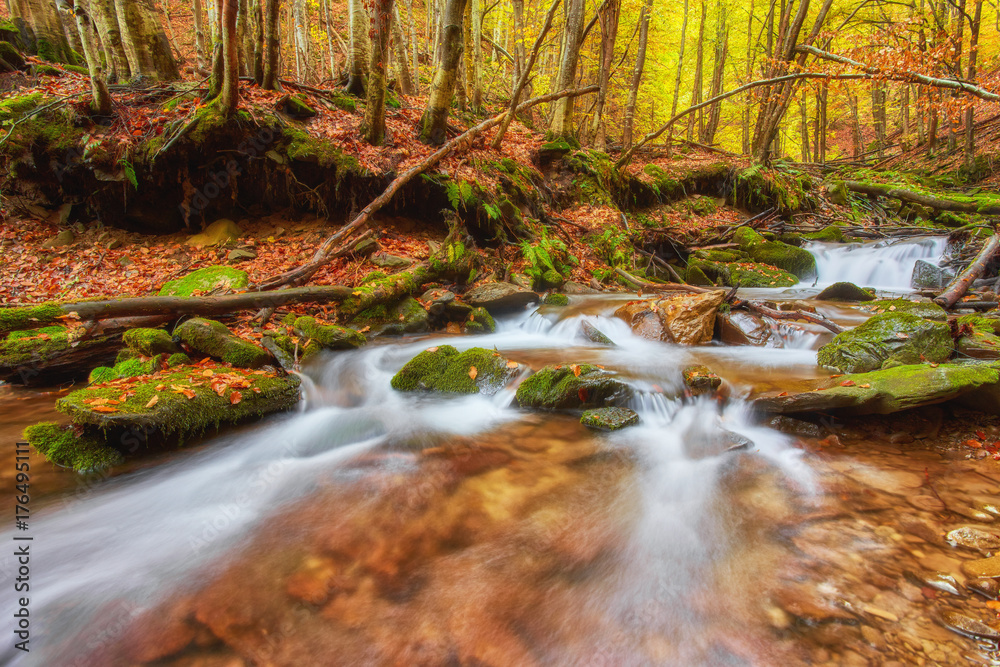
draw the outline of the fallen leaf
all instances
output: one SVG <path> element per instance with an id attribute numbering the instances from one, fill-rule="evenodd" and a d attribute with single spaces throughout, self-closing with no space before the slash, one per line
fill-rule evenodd
<path id="1" fill-rule="evenodd" d="M 151 408 L 157 404 L 158 400 L 158 396 L 154 395 L 148 402 L 145 407 L 148 408 L 146 409 Z"/>
<path id="2" fill-rule="evenodd" d="M 842 382 L 841 381 L 840 386 L 848 387 L 856 385 L 854 384 L 856 383 L 852 380 L 846 380 Z"/>
<path id="3" fill-rule="evenodd" d="M 519 367 L 519 366 L 518 362 L 514 361 L 508 361 L 506 365 L 507 365 L 507 367 L 511 369 L 515 369 Z"/>
<path id="4" fill-rule="evenodd" d="M 974 449 L 978 449 L 982 447 L 982 443 L 976 440 L 970 439 L 965 442 L 964 444 L 969 447 Z"/>
<path id="5" fill-rule="evenodd" d="M 112 406 L 98 405 L 100 406 L 94 406 L 92 409 L 97 412 L 106 413 L 113 413 L 118 411 L 118 409 Z"/>
<path id="6" fill-rule="evenodd" d="M 190 400 L 194 398 L 196 394 L 193 390 L 188 389 L 184 389 L 182 392 L 186 397 L 186 398 Z"/>
<path id="7" fill-rule="evenodd" d="M 201 374 L 202 376 L 207 377 L 211 377 L 214 375 L 214 371 L 210 369 L 205 369 Z"/>
<path id="8" fill-rule="evenodd" d="M 435 347 L 428 348 L 426 351 L 429 352 L 436 352 L 439 348 L 435 346 Z"/>
<path id="9" fill-rule="evenodd" d="M 787 396 L 788 394 L 787 390 L 782 392 L 778 394 L 778 398 L 779 397 Z"/>
<path id="10" fill-rule="evenodd" d="M 909 335 L 903 332 L 897 332 L 896 337 L 902 339 L 908 339 Z"/>
<path id="11" fill-rule="evenodd" d="M 230 403 L 233 405 L 238 404 L 242 399 L 242 394 L 238 391 L 233 391 L 230 395 Z"/>
<path id="12" fill-rule="evenodd" d="M 572 371 L 574 374 L 574 376 L 579 377 L 579 376 L 581 372 L 580 366 L 576 364 L 572 364 L 570 367 Z"/>
<path id="13" fill-rule="evenodd" d="M 478 374 L 478 370 L 475 366 L 471 366 L 468 374 L 471 379 L 475 380 Z"/>
<path id="14" fill-rule="evenodd" d="M 586 402 L 588 397 L 588 393 L 586 387 L 581 387 L 578 391 L 578 396 L 581 402 Z"/>
<path id="15" fill-rule="evenodd" d="M 857 385 L 861 388 L 869 388 L 872 386 L 868 383 L 864 383 L 864 384 Z"/>

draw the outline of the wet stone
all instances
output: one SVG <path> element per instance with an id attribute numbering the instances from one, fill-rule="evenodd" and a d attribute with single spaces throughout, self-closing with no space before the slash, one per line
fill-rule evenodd
<path id="1" fill-rule="evenodd" d="M 698 396 L 716 391 L 720 387 L 722 382 L 721 378 L 706 366 L 702 365 L 684 367 L 682 374 L 684 385 L 693 396 Z"/>
<path id="2" fill-rule="evenodd" d="M 604 345 L 614 345 L 613 341 L 596 327 L 588 322 L 584 321 L 581 326 L 581 334 L 593 343 Z"/>
<path id="3" fill-rule="evenodd" d="M 1000 578 L 1000 555 L 987 558 L 962 562 L 962 569 L 965 574 L 973 578 Z"/>
<path id="4" fill-rule="evenodd" d="M 966 582 L 966 587 L 970 590 L 990 600 L 996 600 L 1000 591 L 1000 583 L 996 579 L 984 578 L 978 579 L 971 579 Z"/>
<path id="5" fill-rule="evenodd" d="M 980 527 L 965 525 L 948 532 L 946 536 L 947 541 L 954 546 L 960 546 L 981 551 L 990 551 L 1000 547 L 1000 534 L 995 531 Z"/>
<path id="6" fill-rule="evenodd" d="M 945 611 L 941 613 L 941 621 L 948 629 L 965 636 L 973 638 L 980 638 L 992 640 L 1000 640 L 1000 630 L 990 626 L 980 621 L 953 611 Z"/>
<path id="7" fill-rule="evenodd" d="M 956 595 L 960 595 L 960 585 L 954 576 L 945 573 L 935 572 L 936 573 L 918 575 L 920 579 L 926 586 L 936 590 Z"/>
<path id="8" fill-rule="evenodd" d="M 618 407 L 610 407 L 584 411 L 580 421 L 582 425 L 601 430 L 618 430 L 638 423 L 639 417 L 637 413 L 631 409 Z"/>

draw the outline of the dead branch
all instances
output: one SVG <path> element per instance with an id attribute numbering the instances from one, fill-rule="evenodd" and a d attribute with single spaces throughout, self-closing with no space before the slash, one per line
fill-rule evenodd
<path id="1" fill-rule="evenodd" d="M 995 256 L 1000 250 L 1000 236 L 994 234 L 985 244 L 977 256 L 961 274 L 955 278 L 942 294 L 935 298 L 934 302 L 946 309 L 951 309 L 966 293 L 974 281 L 984 273 L 987 262 Z"/>

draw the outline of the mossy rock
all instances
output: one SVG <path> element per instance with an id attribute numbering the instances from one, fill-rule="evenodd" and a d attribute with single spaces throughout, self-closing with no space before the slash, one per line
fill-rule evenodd
<path id="1" fill-rule="evenodd" d="M 25 428 L 24 439 L 49 461 L 59 466 L 83 473 L 103 471 L 124 462 L 124 456 L 117 450 L 108 446 L 98 438 L 85 434 L 77 435 L 72 428 L 60 426 L 52 422 L 45 422 Z"/>
<path id="2" fill-rule="evenodd" d="M 827 300 L 851 302 L 869 302 L 875 300 L 876 297 L 870 292 L 865 290 L 850 282 L 839 282 L 831 284 L 814 297 L 817 300 Z"/>
<path id="3" fill-rule="evenodd" d="M 783 414 L 830 411 L 847 415 L 888 414 L 956 399 L 968 407 L 996 413 L 1000 396 L 1000 370 L 997 363 L 974 362 L 935 365 L 921 364 L 904 365 L 821 381 L 825 386 L 810 391 L 784 392 L 784 396 L 766 394 L 753 399 L 754 407 L 764 412 Z"/>
<path id="4" fill-rule="evenodd" d="M 837 225 L 832 224 L 816 232 L 801 234 L 802 238 L 814 241 L 844 243 L 846 240 L 843 229 Z"/>
<path id="5" fill-rule="evenodd" d="M 698 286 L 715 286 L 715 284 L 706 274 L 702 267 L 693 264 L 689 264 L 685 273 L 685 280 L 688 284 Z"/>
<path id="6" fill-rule="evenodd" d="M 849 191 L 844 180 L 838 180 L 826 185 L 826 191 L 829 198 L 832 203 L 842 206 L 847 206 L 850 204 Z"/>
<path id="7" fill-rule="evenodd" d="M 547 366 L 525 380 L 518 388 L 516 395 L 517 402 L 521 407 L 553 410 L 607 407 L 626 403 L 632 396 L 632 389 L 613 374 L 593 365 L 584 364 L 565 366 Z"/>
<path id="8" fill-rule="evenodd" d="M 306 316 L 297 318 L 294 323 L 293 328 L 298 336 L 317 342 L 323 348 L 334 350 L 354 349 L 362 346 L 367 342 L 364 335 L 353 329 L 341 326 L 318 323 L 315 318 Z"/>
<path id="9" fill-rule="evenodd" d="M 302 119 L 315 117 L 317 114 L 316 110 L 310 105 L 304 95 L 297 94 L 288 96 L 284 101 L 283 110 L 285 113 L 293 117 Z"/>
<path id="10" fill-rule="evenodd" d="M 35 64 L 35 74 L 41 76 L 46 76 L 55 78 L 59 78 L 63 76 L 64 72 L 58 68 L 47 64 Z"/>
<path id="11" fill-rule="evenodd" d="M 685 277 L 689 284 L 716 285 L 750 288 L 773 288 L 793 286 L 799 282 L 795 276 L 774 266 L 756 262 L 745 261 L 731 262 L 718 262 L 694 258 L 690 259 Z M 704 277 L 699 276 L 698 270 Z"/>
<path id="12" fill-rule="evenodd" d="M 13 45 L 6 41 L 0 41 L 0 57 L 8 64 L 16 69 L 23 70 L 26 66 L 26 62 L 23 56 Z"/>
<path id="13" fill-rule="evenodd" d="M 551 293 L 542 298 L 542 304 L 549 306 L 569 306 L 569 299 L 565 294 L 557 293 Z"/>
<path id="14" fill-rule="evenodd" d="M 980 359 L 1000 359 L 1000 319 L 992 317 L 987 317 L 977 314 L 971 314 L 960 317 L 957 321 L 957 328 L 960 334 L 956 341 L 956 351 L 960 357 Z"/>
<path id="15" fill-rule="evenodd" d="M 0 364 L 11 366 L 28 363 L 35 361 L 42 361 L 56 353 L 61 352 L 69 348 L 68 330 L 61 326 L 48 326 L 37 329 L 16 331 L 11 332 L 0 346 Z"/>
<path id="16" fill-rule="evenodd" d="M 366 309 L 357 314 L 350 322 L 351 326 L 357 329 L 363 329 L 368 326 L 375 335 L 400 335 L 408 333 L 421 333 L 429 330 L 429 313 L 414 297 L 406 297 L 393 304 L 381 304 Z"/>
<path id="17" fill-rule="evenodd" d="M 856 328 L 840 333 L 829 343 L 820 348 L 817 355 L 818 363 L 850 373 L 865 372 L 896 365 L 917 363 L 922 361 L 943 362 L 951 356 L 953 348 L 949 325 L 943 323 L 930 321 L 912 314 L 891 312 L 874 316 Z"/>
<path id="18" fill-rule="evenodd" d="M 806 250 L 777 241 L 769 241 L 749 227 L 741 227 L 734 236 L 734 241 L 740 244 L 740 249 L 747 253 L 755 262 L 767 264 L 781 269 L 796 276 L 800 279 L 810 279 L 816 276 L 816 264 L 814 256 Z"/>
<path id="19" fill-rule="evenodd" d="M 15 119 L 36 108 L 42 103 L 43 95 L 41 92 L 34 92 L 26 95 L 16 96 L 0 101 L 0 121 Z"/>
<path id="20" fill-rule="evenodd" d="M 185 437 L 227 424 L 237 423 L 246 419 L 293 408 L 299 400 L 299 378 L 294 375 L 280 377 L 263 371 L 249 372 L 241 370 L 201 364 L 161 370 L 139 381 L 125 378 L 75 391 L 57 401 L 56 408 L 71 417 L 74 423 L 85 428 L 102 430 L 125 429 Z M 215 374 L 206 378 L 206 370 L 212 370 Z"/>
<path id="21" fill-rule="evenodd" d="M 720 388 L 722 381 L 720 377 L 706 366 L 702 365 L 688 366 L 682 370 L 682 378 L 684 385 L 692 396 L 698 396 L 714 392 Z"/>
<path id="22" fill-rule="evenodd" d="M 465 322 L 464 327 L 466 332 L 472 334 L 481 334 L 492 333 L 496 331 L 496 324 L 494 319 L 486 309 L 482 307 L 472 309 Z"/>
<path id="23" fill-rule="evenodd" d="M 694 252 L 693 255 L 695 258 L 715 262 L 728 263 L 741 261 L 747 258 L 745 254 L 734 250 L 712 249 L 710 250 L 699 250 Z"/>
<path id="24" fill-rule="evenodd" d="M 584 320 L 581 325 L 581 332 L 584 337 L 591 342 L 601 345 L 615 346 L 614 342 L 605 334 L 595 326 Z"/>
<path id="25" fill-rule="evenodd" d="M 890 300 L 880 300 L 873 302 L 869 302 L 862 306 L 863 310 L 874 314 L 891 313 L 905 313 L 926 319 L 943 322 L 947 320 L 949 314 L 942 307 L 930 301 L 913 301 L 906 299 L 892 299 Z"/>
<path id="26" fill-rule="evenodd" d="M 639 420 L 639 416 L 635 411 L 628 408 L 616 407 L 608 407 L 591 410 L 586 410 L 581 417 L 580 423 L 590 428 L 609 431 L 620 429 L 637 424 Z"/>
<path id="27" fill-rule="evenodd" d="M 175 329 L 174 335 L 179 337 L 184 344 L 195 350 L 211 357 L 240 368 L 259 368 L 269 362 L 270 357 L 266 351 L 232 333 L 226 326 L 217 321 L 201 318 L 194 318 L 184 322 Z"/>
<path id="28" fill-rule="evenodd" d="M 287 335 L 270 335 L 278 348 L 287 355 L 286 362 L 305 362 L 319 354 L 323 349 L 319 342 L 311 339 L 307 342 L 303 340 L 299 340 Z M 284 362 L 281 366 L 285 366 Z"/>
<path id="29" fill-rule="evenodd" d="M 503 388 L 516 372 L 518 364 L 511 362 L 495 351 L 477 347 L 461 352 L 449 344 L 426 349 L 414 357 L 391 379 L 391 386 L 398 391 L 426 391 L 448 394 L 480 394 L 491 395 Z"/>
<path id="30" fill-rule="evenodd" d="M 177 280 L 169 281 L 162 286 L 158 293 L 159 296 L 171 296 L 190 297 L 196 292 L 203 294 L 220 290 L 233 291 L 245 288 L 249 283 L 248 274 L 243 271 L 226 266 L 213 266 L 196 270 Z"/>
<path id="31" fill-rule="evenodd" d="M 54 303 L 45 303 L 34 306 L 22 307 L 0 308 L 0 334 L 23 329 L 27 329 L 56 321 L 63 313 L 62 309 Z"/>
<path id="32" fill-rule="evenodd" d="M 969 216 L 949 211 L 938 211 L 934 218 L 934 222 L 945 227 L 952 228 L 956 228 L 964 226 L 970 223 Z"/>
<path id="33" fill-rule="evenodd" d="M 148 358 L 132 357 L 117 362 L 114 367 L 98 367 L 92 370 L 88 378 L 88 384 L 100 384 L 119 379 L 137 377 L 154 373 L 161 369 L 161 362 L 166 363 L 167 355 L 163 354 Z"/>
<path id="34" fill-rule="evenodd" d="M 139 328 L 126 331 L 123 335 L 123 340 L 130 350 L 139 355 L 150 357 L 162 354 L 172 355 L 181 352 L 170 335 L 164 329 L 146 328 Z"/>
<path id="35" fill-rule="evenodd" d="M 345 93 L 337 91 L 330 95 L 329 100 L 340 110 L 354 113 L 357 109 L 357 103 L 356 99 Z"/>

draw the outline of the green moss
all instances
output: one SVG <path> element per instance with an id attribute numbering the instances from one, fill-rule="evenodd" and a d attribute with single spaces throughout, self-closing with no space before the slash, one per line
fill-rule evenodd
<path id="1" fill-rule="evenodd" d="M 813 190 L 812 180 L 808 175 L 793 169 L 766 168 L 760 163 L 737 173 L 735 180 L 735 198 L 738 203 L 751 208 L 763 208 L 774 206 L 786 214 L 815 207 L 817 202 Z"/>
<path id="2" fill-rule="evenodd" d="M 0 41 L 0 57 L 9 64 L 18 69 L 24 68 L 26 63 L 22 55 L 13 45 L 6 41 Z"/>
<path id="3" fill-rule="evenodd" d="M 139 355 L 130 349 L 124 348 L 118 352 L 115 363 L 117 364 L 132 358 L 139 356 Z"/>
<path id="4" fill-rule="evenodd" d="M 63 314 L 62 309 L 55 303 L 44 303 L 36 306 L 9 308 L 0 308 L 0 334 L 21 329 L 25 329 L 55 321 Z"/>
<path id="5" fill-rule="evenodd" d="M 329 96 L 329 100 L 339 109 L 352 113 L 356 111 L 357 107 L 357 103 L 355 99 L 349 95 L 342 92 L 334 92 Z"/>
<path id="6" fill-rule="evenodd" d="M 482 307 L 477 307 L 471 311 L 465 323 L 465 328 L 466 332 L 475 334 L 488 333 L 493 333 L 496 329 L 495 321 L 488 311 Z"/>
<path id="7" fill-rule="evenodd" d="M 631 389 L 612 374 L 592 365 L 583 364 L 574 366 L 547 366 L 525 380 L 518 388 L 515 398 L 521 407 L 547 409 L 573 409 L 587 407 L 603 407 L 608 404 L 618 404 L 626 402 L 631 396 Z"/>
<path id="8" fill-rule="evenodd" d="M 216 369 L 215 379 L 224 376 L 226 386 L 220 395 L 205 379 L 202 366 L 184 366 L 156 372 L 143 381 L 124 383 L 118 380 L 106 385 L 95 385 L 73 392 L 57 401 L 56 408 L 71 417 L 74 423 L 85 428 L 95 428 L 105 431 L 117 428 L 154 429 L 165 435 L 192 435 L 226 423 L 236 423 L 244 419 L 291 408 L 298 402 L 299 377 L 292 375 L 280 377 L 269 374 L 247 373 L 232 369 Z M 99 399 L 117 400 L 113 412 L 96 411 L 94 401 Z M 175 387 L 193 392 L 195 397 L 189 398 Z M 235 379 L 250 386 L 233 387 Z M 233 391 L 240 392 L 240 400 L 234 400 Z"/>
<path id="9" fill-rule="evenodd" d="M 423 351 L 410 360 L 391 380 L 391 386 L 398 391 L 430 391 L 449 394 L 492 394 L 502 388 L 515 372 L 516 367 L 510 368 L 507 360 L 498 353 L 482 348 L 472 348 L 460 353 L 453 346 L 443 345 Z"/>
<path id="10" fill-rule="evenodd" d="M 11 332 L 0 346 L 0 361 L 6 365 L 14 366 L 36 360 L 43 360 L 58 352 L 69 349 L 68 330 L 61 326 L 48 326 L 36 330 L 20 331 Z"/>
<path id="11" fill-rule="evenodd" d="M 843 231 L 839 226 L 832 224 L 819 231 L 811 233 L 802 234 L 803 238 L 810 240 L 826 242 L 834 242 L 841 243 L 846 241 Z"/>
<path id="12" fill-rule="evenodd" d="M 36 64 L 35 67 L 36 74 L 43 76 L 47 76 L 57 78 L 63 76 L 64 72 L 58 68 L 47 64 Z"/>
<path id="13" fill-rule="evenodd" d="M 87 67 L 77 65 L 65 64 L 61 66 L 65 69 L 65 70 L 89 77 L 89 71 Z"/>
<path id="14" fill-rule="evenodd" d="M 216 321 L 202 318 L 194 318 L 179 325 L 174 332 L 189 347 L 202 353 L 237 367 L 246 368 L 258 368 L 268 363 L 270 357 L 265 351 L 255 345 L 236 336 L 224 325 Z"/>
<path id="15" fill-rule="evenodd" d="M 174 354 L 180 351 L 170 335 L 162 329 L 146 328 L 139 328 L 126 331 L 123 335 L 123 341 L 132 351 L 140 355 L 149 357 L 161 354 Z"/>
<path id="16" fill-rule="evenodd" d="M 715 282 L 708 277 L 701 267 L 692 263 L 688 265 L 685 274 L 685 280 L 689 285 L 704 286 L 714 286 Z"/>
<path id="17" fill-rule="evenodd" d="M 191 364 L 193 362 L 188 355 L 184 353 L 176 353 L 169 356 L 166 361 L 168 367 L 182 366 Z"/>
<path id="18" fill-rule="evenodd" d="M 540 146 L 540 151 L 552 153 L 567 153 L 576 149 L 579 148 L 579 144 L 565 137 L 558 137 L 544 143 Z"/>
<path id="19" fill-rule="evenodd" d="M 907 299 L 891 299 L 865 303 L 861 309 L 874 314 L 891 313 L 905 313 L 926 319 L 943 322 L 947 320 L 948 314 L 942 307 L 930 301 L 911 301 Z"/>
<path id="20" fill-rule="evenodd" d="M 779 241 L 769 241 L 749 227 L 741 227 L 734 235 L 734 241 L 739 243 L 740 249 L 745 252 L 756 262 L 768 264 L 793 274 L 801 279 L 808 279 L 816 276 L 816 265 L 814 256 L 806 250 L 785 244 Z"/>
<path id="21" fill-rule="evenodd" d="M 43 95 L 41 92 L 35 92 L 26 95 L 16 96 L 0 101 L 0 122 L 18 118 L 27 112 L 36 108 L 42 103 Z"/>
<path id="22" fill-rule="evenodd" d="M 736 251 L 728 250 L 699 250 L 692 254 L 694 257 L 714 262 L 720 262 L 724 263 L 737 262 L 748 258 L 745 254 Z"/>
<path id="23" fill-rule="evenodd" d="M 818 363 L 847 372 L 864 372 L 899 364 L 914 364 L 922 361 L 939 362 L 947 360 L 952 354 L 953 345 L 949 327 L 946 323 L 935 322 L 907 313 L 888 312 L 874 316 L 856 328 L 840 333 L 829 343 L 820 348 L 817 354 Z"/>
<path id="24" fill-rule="evenodd" d="M 286 128 L 285 135 L 291 139 L 286 149 L 286 155 L 290 160 L 316 164 L 324 168 L 335 167 L 335 180 L 339 181 L 350 174 L 365 174 L 356 158 L 338 149 L 333 143 L 316 138 L 301 130 L 290 128 Z"/>
<path id="25" fill-rule="evenodd" d="M 542 301 L 543 305 L 554 306 L 569 306 L 569 299 L 565 294 L 557 293 L 551 293 L 546 295 Z"/>
<path id="26" fill-rule="evenodd" d="M 88 377 L 88 384 L 98 384 L 111 381 L 118 377 L 114 369 L 110 367 L 100 366 L 91 371 Z"/>
<path id="27" fill-rule="evenodd" d="M 618 407 L 610 407 L 584 411 L 580 420 L 581 425 L 600 430 L 617 430 L 639 423 L 639 415 L 631 409 Z"/>
<path id="28" fill-rule="evenodd" d="M 712 285 L 720 285 L 749 288 L 772 288 L 793 286 L 799 282 L 794 275 L 774 266 L 762 263 L 742 261 L 738 262 L 716 262 L 694 258 L 689 260 L 687 276 L 689 284 Z M 700 272 L 704 279 L 699 276 L 696 272 Z M 691 282 L 694 280 L 702 280 L 702 282 Z"/>
<path id="29" fill-rule="evenodd" d="M 362 279 L 361 284 L 365 284 L 380 280 L 386 278 L 388 274 L 382 271 L 378 270 L 373 270 Z"/>
<path id="30" fill-rule="evenodd" d="M 334 325 L 326 325 L 320 324 L 312 317 L 298 317 L 295 322 L 293 327 L 300 336 L 314 340 L 325 348 L 334 350 L 351 349 L 360 347 L 366 343 L 364 335 L 351 328 Z"/>
<path id="31" fill-rule="evenodd" d="M 196 292 L 203 294 L 217 290 L 223 290 L 236 291 L 244 288 L 249 284 L 248 273 L 228 266 L 212 266 L 196 270 L 177 280 L 169 281 L 163 285 L 159 291 L 158 296 L 172 296 L 191 297 Z"/>
<path id="32" fill-rule="evenodd" d="M 73 431 L 51 422 L 45 422 L 25 428 L 24 438 L 49 461 L 60 466 L 73 469 L 78 472 L 92 472 L 104 470 L 124 462 L 124 458 L 119 451 L 106 445 L 98 439 L 85 435 L 78 436 Z"/>
<path id="33" fill-rule="evenodd" d="M 286 109 L 290 115 L 304 117 L 312 117 L 317 115 L 316 110 L 309 104 L 307 98 L 303 95 L 297 94 L 290 96 L 286 102 Z"/>

